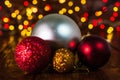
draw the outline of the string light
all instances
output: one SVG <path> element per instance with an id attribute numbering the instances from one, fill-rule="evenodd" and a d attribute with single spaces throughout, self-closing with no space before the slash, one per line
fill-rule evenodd
<path id="1" fill-rule="evenodd" d="M 95 17 L 96 15 L 97 17 L 102 15 L 102 11 L 96 11 L 95 13 Z"/>
<path id="2" fill-rule="evenodd" d="M 29 5 L 29 2 L 28 1 L 24 1 L 24 6 L 28 7 L 27 6 Z"/>
<path id="3" fill-rule="evenodd" d="M 22 23 L 25 25 L 29 25 L 29 21 L 27 20 L 26 20 Z"/>
<path id="4" fill-rule="evenodd" d="M 32 20 L 33 18 L 32 14 L 31 16 L 30 14 L 28 17 L 28 20 Z"/>
<path id="5" fill-rule="evenodd" d="M 105 27 L 104 23 L 103 25 L 102 23 L 100 26 L 100 29 L 104 29 Z"/>
<path id="6" fill-rule="evenodd" d="M 19 30 L 22 30 L 23 29 L 23 25 L 20 24 L 18 27 Z"/>
<path id="7" fill-rule="evenodd" d="M 42 19 L 43 17 L 42 13 L 41 15 L 40 13 L 38 16 L 38 19 Z"/>
<path id="8" fill-rule="evenodd" d="M 32 3 L 34 5 L 35 5 L 39 2 L 37 0 L 33 0 Z"/>
<path id="9" fill-rule="evenodd" d="M 2 10 L 2 6 L 0 4 L 0 12 Z"/>
<path id="10" fill-rule="evenodd" d="M 66 2 L 66 0 L 59 0 L 59 3 L 62 4 Z"/>
<path id="11" fill-rule="evenodd" d="M 68 4 L 69 7 L 73 6 L 73 1 L 69 1 Z"/>
<path id="12" fill-rule="evenodd" d="M 118 17 L 118 13 L 117 12 L 113 12 L 113 16 L 116 17 Z"/>
<path id="13" fill-rule="evenodd" d="M 115 17 L 111 16 L 110 19 L 110 21 L 114 22 L 115 21 Z"/>
<path id="14" fill-rule="evenodd" d="M 116 31 L 120 31 L 120 26 L 117 26 L 116 29 Z"/>
<path id="15" fill-rule="evenodd" d="M 6 23 L 10 22 L 10 19 L 7 17 L 3 17 L 3 22 Z"/>
<path id="16" fill-rule="evenodd" d="M 51 10 L 51 6 L 48 4 L 46 4 L 44 8 L 45 11 L 50 11 Z"/>
<path id="17" fill-rule="evenodd" d="M 12 18 L 16 18 L 17 14 L 16 16 L 16 13 L 12 13 L 11 16 Z"/>
<path id="18" fill-rule="evenodd" d="M 110 26 L 107 30 L 108 35 L 109 34 L 113 32 L 114 30 L 114 28 Z"/>
<path id="19" fill-rule="evenodd" d="M 38 11 L 39 10 L 35 7 L 33 7 L 31 8 L 33 13 L 37 13 Z"/>
<path id="20" fill-rule="evenodd" d="M 22 18 L 21 14 L 20 16 L 19 14 L 17 17 L 17 20 L 21 20 Z"/>
<path id="21" fill-rule="evenodd" d="M 69 9 L 68 12 L 69 14 L 73 14 L 73 10 L 71 9 Z"/>
<path id="22" fill-rule="evenodd" d="M 118 7 L 113 7 L 113 11 L 116 12 L 119 10 Z"/>
<path id="23" fill-rule="evenodd" d="M 10 31 L 14 30 L 14 26 L 12 25 L 10 25 L 9 28 L 9 30 L 12 30 Z"/>
<path id="24" fill-rule="evenodd" d="M 79 6 L 75 6 L 74 10 L 77 12 L 81 11 L 80 10 L 80 7 Z"/>
<path id="25" fill-rule="evenodd" d="M 86 18 L 85 17 L 81 17 L 80 21 L 81 19 L 81 22 L 84 22 L 82 23 L 86 22 Z"/>
<path id="26" fill-rule="evenodd" d="M 63 13 L 66 13 L 67 9 L 66 8 L 62 8 Z"/>
<path id="27" fill-rule="evenodd" d="M 93 24 L 89 24 L 88 27 L 88 29 L 93 29 Z"/>
<path id="28" fill-rule="evenodd" d="M 86 0 L 80 0 L 82 5 L 85 5 L 86 4 Z"/>

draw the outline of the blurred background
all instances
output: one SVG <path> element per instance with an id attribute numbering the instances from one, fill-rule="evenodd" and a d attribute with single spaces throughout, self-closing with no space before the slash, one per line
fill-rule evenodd
<path id="1" fill-rule="evenodd" d="M 103 67 L 103 71 L 110 77 L 110 80 L 113 80 L 115 78 L 114 80 L 117 80 L 120 78 L 120 0 L 0 0 L 0 80 L 5 80 L 9 78 L 9 80 L 19 79 L 17 78 L 26 74 L 20 70 L 19 69 L 16 65 L 14 61 L 14 51 L 15 47 L 19 41 L 20 42 L 24 37 L 30 36 L 32 29 L 37 21 L 41 19 L 46 15 L 48 14 L 55 13 L 66 15 L 72 18 L 78 25 L 81 31 L 82 35 L 82 36 L 90 34 L 94 34 L 102 37 L 106 39 L 110 45 L 111 47 L 112 52 L 112 56 L 107 66 Z M 26 79 L 28 78 L 22 79 L 25 80 L 34 80 L 34 76 L 32 78 Z M 96 79 L 98 80 L 108 80 L 105 78 L 106 79 L 101 78 L 101 79 Z M 79 74 L 75 74 L 71 76 L 79 76 Z M 39 77 L 41 78 L 41 76 L 38 76 L 35 80 L 38 80 Z M 86 79 L 88 80 L 89 78 L 87 75 Z M 93 79 L 94 77 L 90 79 L 91 80 L 97 80 Z M 60 79 L 55 79 L 58 80 L 62 80 Z M 99 71 L 97 72 L 99 75 Z M 84 77 L 81 77 L 84 79 L 85 75 Z M 66 77 L 61 76 L 64 78 Z M 97 74 L 96 73 L 92 73 L 95 74 Z M 49 74 L 48 77 L 50 77 Z"/>

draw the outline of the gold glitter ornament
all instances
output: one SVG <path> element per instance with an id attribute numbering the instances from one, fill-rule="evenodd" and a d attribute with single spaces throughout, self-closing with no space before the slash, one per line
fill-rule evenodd
<path id="1" fill-rule="evenodd" d="M 70 50 L 63 48 L 59 49 L 58 49 L 55 54 L 53 58 L 53 68 L 58 72 L 67 72 L 73 69 L 74 65 L 74 55 Z"/>

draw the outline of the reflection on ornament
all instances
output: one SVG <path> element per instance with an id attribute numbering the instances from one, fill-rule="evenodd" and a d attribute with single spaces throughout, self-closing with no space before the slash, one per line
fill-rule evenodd
<path id="1" fill-rule="evenodd" d="M 61 72 L 66 72 L 72 70 L 74 65 L 74 56 L 72 52 L 64 48 L 60 48 L 62 49 L 58 49 L 55 54 L 53 58 L 53 67 L 56 71 Z"/>
<path id="2" fill-rule="evenodd" d="M 46 16 L 45 17 L 38 21 L 33 29 L 32 34 L 30 35 L 35 36 L 36 36 L 41 38 L 45 40 L 54 42 L 58 45 L 62 47 L 68 47 L 70 40 L 75 39 L 73 38 L 77 38 L 80 42 L 81 37 L 81 33 L 79 28 L 75 22 L 70 18 L 64 15 L 54 14 L 50 14 Z"/>

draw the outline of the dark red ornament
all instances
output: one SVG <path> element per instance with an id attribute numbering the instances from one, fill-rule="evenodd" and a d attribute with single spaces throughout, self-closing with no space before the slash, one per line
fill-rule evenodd
<path id="1" fill-rule="evenodd" d="M 45 43 L 47 42 L 37 37 L 31 37 L 33 36 L 29 37 L 28 37 L 24 39 L 16 46 L 15 55 L 15 60 L 17 64 L 20 68 L 21 69 L 23 70 L 31 73 L 32 72 L 40 71 L 45 68 L 48 64 L 51 58 L 51 50 L 48 44 Z"/>
<path id="2" fill-rule="evenodd" d="M 92 36 L 87 36 L 79 43 L 78 50 L 78 54 L 81 62 L 89 68 L 92 69 L 97 69 L 105 65 L 108 61 L 110 57 L 111 53 L 109 43 L 108 45 L 107 41 L 100 37 L 99 36 L 91 35 Z"/>

